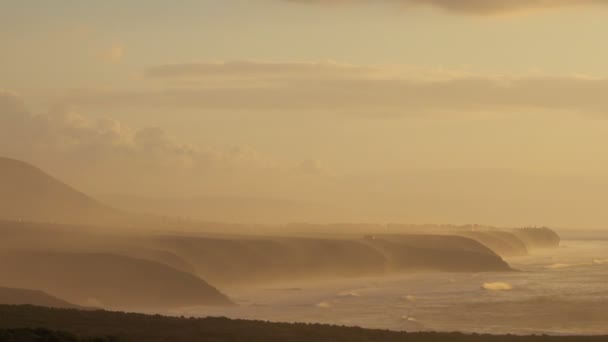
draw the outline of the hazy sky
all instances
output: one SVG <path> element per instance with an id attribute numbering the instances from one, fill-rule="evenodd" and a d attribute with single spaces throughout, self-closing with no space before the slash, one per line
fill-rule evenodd
<path id="1" fill-rule="evenodd" d="M 199 195 L 272 196 L 337 203 L 371 200 L 384 211 L 373 218 L 436 222 L 451 221 L 499 224 L 549 224 L 603 227 L 608 217 L 602 212 L 608 175 L 608 63 L 608 0 L 232 0 L 132 1 L 2 0 L 0 7 L 0 153 L 31 161 L 91 193 L 131 193 L 151 195 Z M 475 215 L 475 203 L 487 203 L 488 197 L 501 207 Z M 418 209 L 401 213 L 405 203 Z"/>

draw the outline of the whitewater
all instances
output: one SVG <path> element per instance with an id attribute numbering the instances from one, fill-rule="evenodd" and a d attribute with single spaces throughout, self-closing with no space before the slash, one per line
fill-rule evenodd
<path id="1" fill-rule="evenodd" d="M 239 306 L 228 308 L 193 307 L 169 312 L 174 315 L 203 316 L 214 316 L 282 322 L 299 322 L 331 324 L 383 329 L 414 331 L 454 331 L 501 334 L 608 334 L 608 239 L 600 240 L 564 240 L 559 248 L 535 251 L 528 256 L 505 259 L 517 272 L 495 273 L 464 273 L 422 272 L 389 277 L 352 279 L 315 282 L 294 282 L 261 287 L 257 286 L 227 288 L 226 291 Z"/>

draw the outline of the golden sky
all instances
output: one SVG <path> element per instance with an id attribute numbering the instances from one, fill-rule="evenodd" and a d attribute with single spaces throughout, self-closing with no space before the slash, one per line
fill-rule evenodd
<path id="1" fill-rule="evenodd" d="M 239 0 L 129 1 L 7 0 L 0 2 L 0 154 L 31 161 L 88 192 L 154 195 L 219 195 L 278 197 L 360 206 L 377 206 L 369 220 L 505 224 L 545 224 L 602 227 L 608 218 L 601 210 L 608 184 L 608 120 L 608 44 L 608 0 L 580 0 Z M 474 208 L 485 202 L 495 206 L 478 211 Z"/>

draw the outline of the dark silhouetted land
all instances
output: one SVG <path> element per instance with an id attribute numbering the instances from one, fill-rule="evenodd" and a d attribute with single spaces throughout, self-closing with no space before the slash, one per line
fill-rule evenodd
<path id="1" fill-rule="evenodd" d="M 61 308 L 84 309 L 86 308 L 84 307 L 73 304 L 59 298 L 50 295 L 42 291 L 16 288 L 0 287 L 0 303 L 11 305 L 32 305 L 50 307 Z"/>
<path id="2" fill-rule="evenodd" d="M 259 321 L 232 320 L 225 318 L 184 318 L 102 311 L 82 311 L 66 309 L 54 309 L 29 306 L 12 306 L 0 305 L 0 337 L 0 341 L 78 341 L 75 337 L 80 337 L 85 341 L 91 341 L 90 336 L 101 336 L 97 341 L 159 342 L 164 341 L 179 342 L 204 341 L 225 342 L 229 341 L 334 342 L 464 342 L 597 342 L 608 340 L 608 336 L 583 337 L 517 336 L 468 335 L 459 333 L 412 333 L 315 324 L 298 324 L 274 323 Z M 55 339 L 1 339 L 4 336 L 14 336 L 19 333 L 30 338 L 37 335 L 51 335 Z M 38 330 L 34 328 L 45 328 L 50 330 Z M 56 330 L 70 332 L 64 334 Z"/>

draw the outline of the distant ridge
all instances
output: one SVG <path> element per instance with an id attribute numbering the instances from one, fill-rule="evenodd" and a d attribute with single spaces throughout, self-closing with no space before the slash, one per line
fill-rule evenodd
<path id="1" fill-rule="evenodd" d="M 84 307 L 70 303 L 64 300 L 60 299 L 42 291 L 18 288 L 0 287 L 0 304 L 7 305 L 32 305 L 55 308 L 78 309 L 86 309 Z"/>
<path id="2" fill-rule="evenodd" d="M 16 252 L 0 252 L 0 272 L 2 284 L 14 288 L 28 288 L 35 287 L 58 296 L 74 303 L 90 306 L 109 308 L 130 308 L 153 310 L 196 305 L 218 305 L 223 306 L 232 305 L 231 300 L 205 281 L 195 276 L 152 261 L 138 259 L 105 253 L 35 252 L 20 251 Z"/>
<path id="3" fill-rule="evenodd" d="M 123 219 L 125 215 L 119 211 L 106 206 L 49 175 L 38 168 L 22 161 L 0 157 L 0 218 L 15 220 L 25 220 L 49 222 L 76 223 L 85 223 L 94 224 L 114 222 Z"/>

